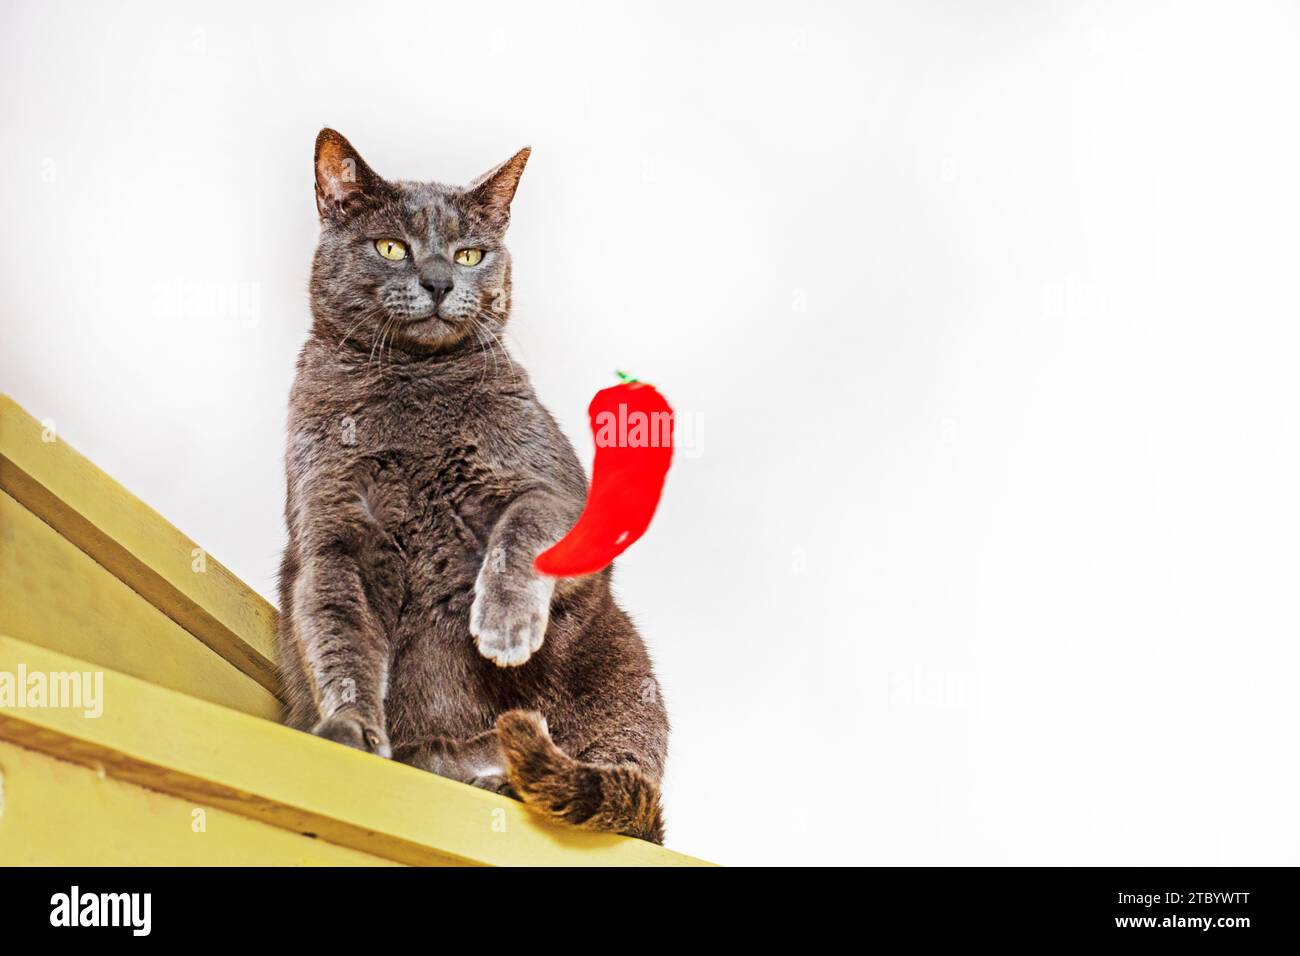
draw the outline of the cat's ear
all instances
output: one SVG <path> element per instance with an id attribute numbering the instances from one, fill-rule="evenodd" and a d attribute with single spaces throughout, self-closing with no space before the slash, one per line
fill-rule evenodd
<path id="1" fill-rule="evenodd" d="M 465 189 L 466 194 L 504 228 L 509 222 L 510 205 L 531 152 L 531 147 L 525 147 L 508 160 L 474 180 Z"/>
<path id="2" fill-rule="evenodd" d="M 329 128 L 323 128 L 317 137 L 315 147 L 315 189 L 318 211 L 322 220 L 346 218 L 359 208 L 381 197 L 388 185 L 374 173 L 348 141 L 339 133 Z"/>

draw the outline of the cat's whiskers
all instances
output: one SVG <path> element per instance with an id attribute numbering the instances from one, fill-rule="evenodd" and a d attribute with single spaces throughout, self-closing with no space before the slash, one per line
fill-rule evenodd
<path id="1" fill-rule="evenodd" d="M 367 362 L 367 369 L 369 369 L 374 359 L 376 349 L 382 340 L 384 331 L 392 320 L 391 315 L 381 327 L 378 334 L 373 342 Z"/>
<path id="2" fill-rule="evenodd" d="M 502 353 L 502 360 L 509 366 L 513 365 L 506 350 L 495 333 L 483 320 L 476 316 L 472 318 L 477 328 L 486 336 L 486 340 L 480 339 L 491 356 L 493 365 L 493 377 L 496 378 L 498 374 L 497 355 L 497 350 L 500 349 Z"/>
<path id="3" fill-rule="evenodd" d="M 396 334 L 397 327 L 395 323 L 390 323 L 390 327 L 385 330 L 387 341 L 388 356 L 391 362 L 392 345 Z M 381 344 L 380 357 L 380 367 L 382 370 L 383 360 L 384 344 Z M 388 334 L 390 330 L 392 334 Z"/>
<path id="4" fill-rule="evenodd" d="M 490 345 L 484 337 L 484 332 L 476 317 L 471 317 L 472 327 L 473 333 L 483 352 L 486 353 L 490 352 Z M 486 380 L 487 372 L 487 362 L 483 361 L 480 379 L 477 386 L 481 387 Z M 493 376 L 495 379 L 496 371 L 495 366 L 496 364 L 495 355 L 492 355 L 493 365 Z"/>
<path id="5" fill-rule="evenodd" d="M 500 326 L 496 331 L 490 327 L 485 325 L 485 329 L 501 351 L 502 357 L 511 373 L 511 385 L 518 385 L 518 372 L 516 364 L 510 354 L 509 349 L 499 333 L 499 331 L 504 331 Z"/>
<path id="6" fill-rule="evenodd" d="M 388 350 L 388 357 L 391 363 L 391 356 L 392 346 L 400 323 L 396 318 L 385 330 L 386 345 Z M 380 367 L 382 370 L 383 362 L 383 353 L 385 345 L 381 343 Z"/>
<path id="7" fill-rule="evenodd" d="M 362 316 L 345 334 L 339 341 L 335 355 L 340 351 L 347 340 L 357 328 L 371 316 L 371 312 L 367 311 Z"/>
<path id="8" fill-rule="evenodd" d="M 525 353 L 519 343 L 518 337 L 513 335 L 509 329 L 502 327 L 500 337 L 503 347 L 511 348 L 517 353 L 522 363 L 526 366 L 529 364 L 529 358 Z"/>

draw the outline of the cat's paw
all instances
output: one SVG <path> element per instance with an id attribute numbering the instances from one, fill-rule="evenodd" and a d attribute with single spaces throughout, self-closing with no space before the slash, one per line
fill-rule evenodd
<path id="1" fill-rule="evenodd" d="M 521 666 L 542 646 L 549 618 L 550 603 L 554 590 L 554 579 L 530 573 L 521 580 L 508 574 L 491 572 L 485 567 L 475 583 L 475 598 L 471 608 L 469 628 L 480 654 L 501 667 Z"/>
<path id="2" fill-rule="evenodd" d="M 392 753 L 391 745 L 384 729 L 372 723 L 367 723 L 354 711 L 341 711 L 320 721 L 313 729 L 313 734 L 384 758 L 391 758 Z"/>

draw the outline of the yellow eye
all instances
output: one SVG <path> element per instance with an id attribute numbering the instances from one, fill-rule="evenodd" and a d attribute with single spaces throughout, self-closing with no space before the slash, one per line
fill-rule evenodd
<path id="1" fill-rule="evenodd" d="M 394 261 L 399 261 L 405 258 L 407 254 L 406 246 L 400 241 L 393 239 L 382 239 L 375 242 L 375 246 L 380 255 L 389 260 Z"/>
<path id="2" fill-rule="evenodd" d="M 470 248 L 469 249 L 462 249 L 457 252 L 455 256 L 456 263 L 467 266 L 475 266 L 483 259 L 483 250 Z"/>

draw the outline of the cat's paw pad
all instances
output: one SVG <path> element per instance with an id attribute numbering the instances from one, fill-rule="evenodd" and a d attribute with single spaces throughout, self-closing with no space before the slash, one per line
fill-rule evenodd
<path id="1" fill-rule="evenodd" d="M 504 575 L 483 572 L 475 584 L 475 597 L 470 613 L 470 632 L 481 655 L 503 668 L 523 665 L 542 645 L 549 618 L 550 601 L 554 590 L 554 580 L 532 574 L 523 582 L 512 582 Z"/>
<path id="2" fill-rule="evenodd" d="M 368 723 L 355 713 L 346 711 L 337 713 L 320 721 L 313 729 L 313 734 L 341 744 L 386 758 L 391 758 L 392 752 L 389 740 L 384 730 L 372 723 Z"/>

